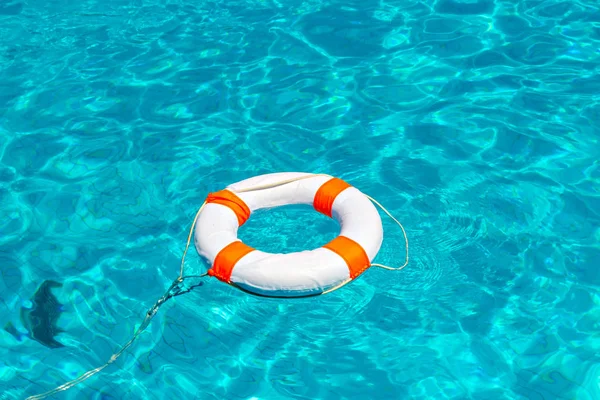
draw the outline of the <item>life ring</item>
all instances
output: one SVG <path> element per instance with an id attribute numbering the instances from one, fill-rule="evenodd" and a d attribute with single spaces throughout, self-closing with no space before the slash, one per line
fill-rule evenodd
<path id="1" fill-rule="evenodd" d="M 223 190 L 209 194 L 202 209 L 197 214 L 194 241 L 197 252 L 211 264 L 208 275 L 253 294 L 271 297 L 301 297 L 321 294 L 335 289 L 358 277 L 370 267 L 382 244 L 383 238 L 383 227 L 378 211 L 366 195 L 346 182 L 330 175 L 287 172 L 256 176 L 230 185 Z M 302 203 L 312 205 L 315 210 L 337 220 L 341 227 L 339 236 L 318 249 L 284 254 L 272 254 L 255 249 L 244 243 L 237 236 L 238 228 L 244 224 L 255 210 Z"/>

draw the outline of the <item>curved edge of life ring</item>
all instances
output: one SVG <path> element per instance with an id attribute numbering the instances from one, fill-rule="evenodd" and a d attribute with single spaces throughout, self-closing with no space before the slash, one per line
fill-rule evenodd
<path id="1" fill-rule="evenodd" d="M 383 239 L 383 230 L 380 216 L 376 208 L 362 192 L 340 179 L 331 176 L 306 173 L 285 172 L 257 176 L 230 185 L 218 192 L 209 194 L 204 207 L 198 216 L 194 233 L 196 251 L 211 264 L 208 274 L 248 292 L 258 295 L 273 297 L 298 297 L 316 295 L 336 288 L 359 276 L 368 268 L 380 249 Z M 319 249 L 283 254 L 268 253 L 253 248 L 243 243 L 237 236 L 238 229 L 255 210 L 302 203 L 312 205 L 316 210 L 337 220 L 341 227 L 339 236 Z"/>

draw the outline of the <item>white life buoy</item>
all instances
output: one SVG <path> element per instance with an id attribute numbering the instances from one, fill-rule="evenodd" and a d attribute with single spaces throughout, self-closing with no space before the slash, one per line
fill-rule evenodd
<path id="1" fill-rule="evenodd" d="M 328 175 L 304 173 L 274 173 L 254 177 L 229 185 L 223 190 L 209 194 L 203 207 L 197 216 L 194 240 L 197 252 L 211 264 L 208 274 L 222 281 L 254 294 L 272 297 L 297 297 L 315 295 L 332 290 L 359 276 L 368 268 L 380 249 L 383 238 L 382 222 L 377 210 L 366 195 L 342 180 Z M 316 210 L 337 220 L 341 227 L 340 235 L 330 242 L 317 249 L 284 254 L 272 254 L 255 249 L 243 243 L 237 236 L 237 232 L 255 210 L 293 204 L 311 204 Z"/>

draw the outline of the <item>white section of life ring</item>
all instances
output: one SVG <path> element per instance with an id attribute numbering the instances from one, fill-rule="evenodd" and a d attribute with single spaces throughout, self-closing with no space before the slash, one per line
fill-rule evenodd
<path id="1" fill-rule="evenodd" d="M 318 294 L 347 282 L 350 278 L 348 266 L 341 256 L 325 248 L 318 248 L 301 252 L 272 254 L 257 249 L 247 254 L 236 263 L 230 278 L 232 283 L 249 292 L 261 295 L 281 297 L 292 297 Z M 275 173 L 258 176 L 229 185 L 227 189 L 236 194 L 252 211 L 292 204 L 305 204 L 312 205 L 316 193 L 323 184 L 333 178 L 332 176 L 302 173 Z M 376 208 L 364 194 L 354 187 L 349 187 L 341 192 L 335 199 L 332 208 L 332 217 L 338 221 L 341 227 L 340 235 L 348 237 L 361 245 L 371 262 L 380 249 L 383 239 L 383 231 L 381 219 Z M 199 254 L 213 264 L 216 256 L 223 248 L 235 241 L 239 241 L 237 236 L 238 222 L 236 215 L 229 207 L 220 204 L 208 203 L 200 213 L 197 220 L 194 235 L 195 246 Z"/>

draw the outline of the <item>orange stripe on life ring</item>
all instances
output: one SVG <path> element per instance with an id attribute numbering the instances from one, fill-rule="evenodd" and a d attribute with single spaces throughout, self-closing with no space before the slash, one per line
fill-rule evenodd
<path id="1" fill-rule="evenodd" d="M 232 192 L 226 189 L 214 193 L 210 193 L 206 199 L 206 203 L 214 203 L 223 205 L 228 207 L 235 213 L 238 220 L 238 225 L 241 226 L 246 222 L 249 217 L 251 212 L 249 208 L 245 203 L 245 202 Z"/>
<path id="2" fill-rule="evenodd" d="M 313 203 L 315 210 L 332 218 L 332 206 L 337 196 L 351 185 L 344 181 L 338 178 L 332 178 L 320 187 L 315 195 Z"/>
<path id="3" fill-rule="evenodd" d="M 350 278 L 353 279 L 357 277 L 370 267 L 370 261 L 365 251 L 362 246 L 350 238 L 343 236 L 339 236 L 334 239 L 322 247 L 324 247 L 332 251 L 342 257 L 348 266 L 350 273 Z"/>
<path id="4" fill-rule="evenodd" d="M 235 241 L 226 246 L 219 252 L 215 258 L 212 268 L 207 271 L 208 276 L 213 276 L 224 282 L 229 283 L 233 269 L 238 261 L 247 254 L 255 249 L 239 241 Z"/>

